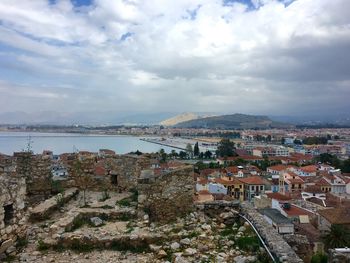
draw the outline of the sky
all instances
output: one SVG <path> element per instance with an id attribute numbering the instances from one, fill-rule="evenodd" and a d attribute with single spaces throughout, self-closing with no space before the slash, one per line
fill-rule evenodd
<path id="1" fill-rule="evenodd" d="M 350 113 L 350 0 L 177 0 L 6 0 L 0 0 L 0 113 L 19 111 L 27 112 L 54 111 L 67 113 L 97 111 L 146 113 L 163 112 L 211 112 L 279 115 L 328 114 Z"/>

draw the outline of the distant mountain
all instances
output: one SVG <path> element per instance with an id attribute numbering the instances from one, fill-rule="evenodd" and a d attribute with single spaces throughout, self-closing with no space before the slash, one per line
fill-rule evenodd
<path id="1" fill-rule="evenodd" d="M 209 114 L 201 115 L 197 113 L 182 113 L 184 114 L 177 115 L 168 119 L 164 120 L 160 122 L 160 125 L 169 126 L 173 126 L 179 123 L 180 123 L 197 119 L 206 117 L 213 116 L 213 114 Z"/>
<path id="2" fill-rule="evenodd" d="M 286 128 L 293 127 L 293 125 L 279 122 L 272 121 L 269 117 L 265 116 L 260 116 L 240 114 L 233 114 L 231 115 L 225 115 L 203 118 L 187 121 L 180 123 L 176 124 L 175 127 L 184 128 L 207 128 L 216 129 L 214 128 L 221 129 L 253 129 L 258 128 L 256 129 L 277 128 Z"/>
<path id="3" fill-rule="evenodd" d="M 98 126 L 103 125 L 121 125 L 125 124 L 136 125 L 154 125 L 165 119 L 169 118 L 177 114 L 173 112 L 153 113 L 141 113 L 119 112 L 107 111 L 95 112 L 79 112 L 69 113 L 65 112 L 46 111 L 30 113 L 18 111 L 19 112 L 8 112 L 0 113 L 0 124 L 24 124 L 31 125 L 29 124 L 42 125 L 71 125 L 75 124 L 86 125 L 94 125 Z"/>

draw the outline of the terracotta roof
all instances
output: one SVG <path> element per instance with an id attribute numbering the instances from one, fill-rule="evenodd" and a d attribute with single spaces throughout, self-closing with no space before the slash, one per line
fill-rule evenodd
<path id="1" fill-rule="evenodd" d="M 237 174 L 239 170 L 237 166 L 230 166 L 226 168 L 226 171 L 232 173 L 233 174 Z"/>
<path id="2" fill-rule="evenodd" d="M 198 194 L 203 195 L 211 195 L 211 193 L 207 190 L 201 190 L 197 192 Z"/>
<path id="3" fill-rule="evenodd" d="M 293 216 L 306 215 L 312 215 L 312 213 L 304 209 L 297 207 L 293 205 L 292 206 L 291 204 L 290 209 L 287 209 L 283 208 L 284 212 L 289 216 Z"/>
<path id="4" fill-rule="evenodd" d="M 207 168 L 208 169 L 204 169 L 199 173 L 203 176 L 207 176 L 216 172 L 220 172 L 220 171 L 219 169 L 215 169 Z"/>
<path id="5" fill-rule="evenodd" d="M 266 194 L 269 198 L 274 199 L 281 201 L 284 201 L 291 200 L 291 198 L 287 196 L 277 192 L 272 192 L 274 193 L 266 193 Z"/>
<path id="6" fill-rule="evenodd" d="M 236 178 L 232 178 L 232 180 L 226 180 L 221 178 L 218 178 L 214 179 L 214 182 L 224 185 L 229 185 L 242 184 L 242 182 Z"/>
<path id="7" fill-rule="evenodd" d="M 331 186 L 331 185 L 326 179 L 322 177 L 316 184 L 318 186 Z"/>
<path id="8" fill-rule="evenodd" d="M 204 185 L 208 183 L 208 180 L 204 178 L 197 178 L 197 183 L 200 184 Z"/>
<path id="9" fill-rule="evenodd" d="M 309 166 L 300 167 L 299 169 L 307 173 L 313 173 L 317 171 L 318 169 L 316 165 L 307 165 Z"/>
<path id="10" fill-rule="evenodd" d="M 322 191 L 320 186 L 314 185 L 310 185 L 308 186 L 303 190 L 304 192 L 313 193 L 323 193 L 323 191 Z"/>
<path id="11" fill-rule="evenodd" d="M 246 184 L 255 185 L 264 185 L 265 183 L 261 177 L 257 176 L 252 176 L 250 177 L 238 179 L 241 181 Z"/>
<path id="12" fill-rule="evenodd" d="M 318 213 L 328 221 L 332 224 L 350 224 L 350 209 L 344 208 L 330 208 L 332 209 L 327 209 L 319 210 Z"/>

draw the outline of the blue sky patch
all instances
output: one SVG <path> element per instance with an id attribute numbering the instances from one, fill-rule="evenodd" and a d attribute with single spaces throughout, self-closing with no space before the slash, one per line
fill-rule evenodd
<path id="1" fill-rule="evenodd" d="M 124 34 L 123 34 L 120 39 L 120 41 L 124 41 L 128 38 L 132 36 L 134 33 L 128 32 Z"/>

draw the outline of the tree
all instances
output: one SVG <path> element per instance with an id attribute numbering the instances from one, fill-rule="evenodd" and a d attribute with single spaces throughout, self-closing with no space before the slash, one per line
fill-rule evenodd
<path id="1" fill-rule="evenodd" d="M 173 158 L 179 157 L 178 156 L 178 152 L 177 154 L 176 150 L 171 150 L 170 156 Z"/>
<path id="2" fill-rule="evenodd" d="M 193 152 L 194 156 L 198 156 L 200 152 L 199 149 L 198 141 L 197 143 L 196 141 Z"/>
<path id="3" fill-rule="evenodd" d="M 73 163 L 73 172 L 77 186 L 78 188 L 82 189 L 83 193 L 83 202 L 85 207 L 87 205 L 86 198 L 86 193 L 88 189 L 88 188 L 93 186 L 95 182 L 91 175 L 87 174 L 84 173 L 82 166 L 82 162 L 78 159 Z"/>
<path id="4" fill-rule="evenodd" d="M 191 159 L 193 156 L 193 149 L 191 144 L 189 142 L 186 146 L 186 151 L 190 157 Z"/>
<path id="5" fill-rule="evenodd" d="M 237 155 L 234 150 L 235 150 L 234 145 L 235 144 L 228 139 L 224 138 L 219 142 L 217 149 L 217 156 L 224 157 L 226 157 L 237 156 Z"/>
<path id="6" fill-rule="evenodd" d="M 207 159 L 211 159 L 212 157 L 212 152 L 208 150 L 204 153 L 204 157 Z"/>
<path id="7" fill-rule="evenodd" d="M 282 145 L 285 144 L 285 139 L 286 138 L 282 137 L 281 142 Z"/>
<path id="8" fill-rule="evenodd" d="M 187 153 L 184 151 L 180 151 L 179 154 L 180 159 L 184 159 L 187 158 Z"/>
<path id="9" fill-rule="evenodd" d="M 167 154 L 166 154 L 164 149 L 162 149 L 164 148 L 160 149 L 159 153 L 158 153 L 160 157 L 160 161 L 162 162 L 166 162 L 167 156 Z"/>
<path id="10" fill-rule="evenodd" d="M 342 225 L 338 225 L 332 224 L 330 230 L 327 234 L 323 236 L 323 238 L 326 248 L 340 248 L 349 247 L 350 245 L 350 230 Z"/>

